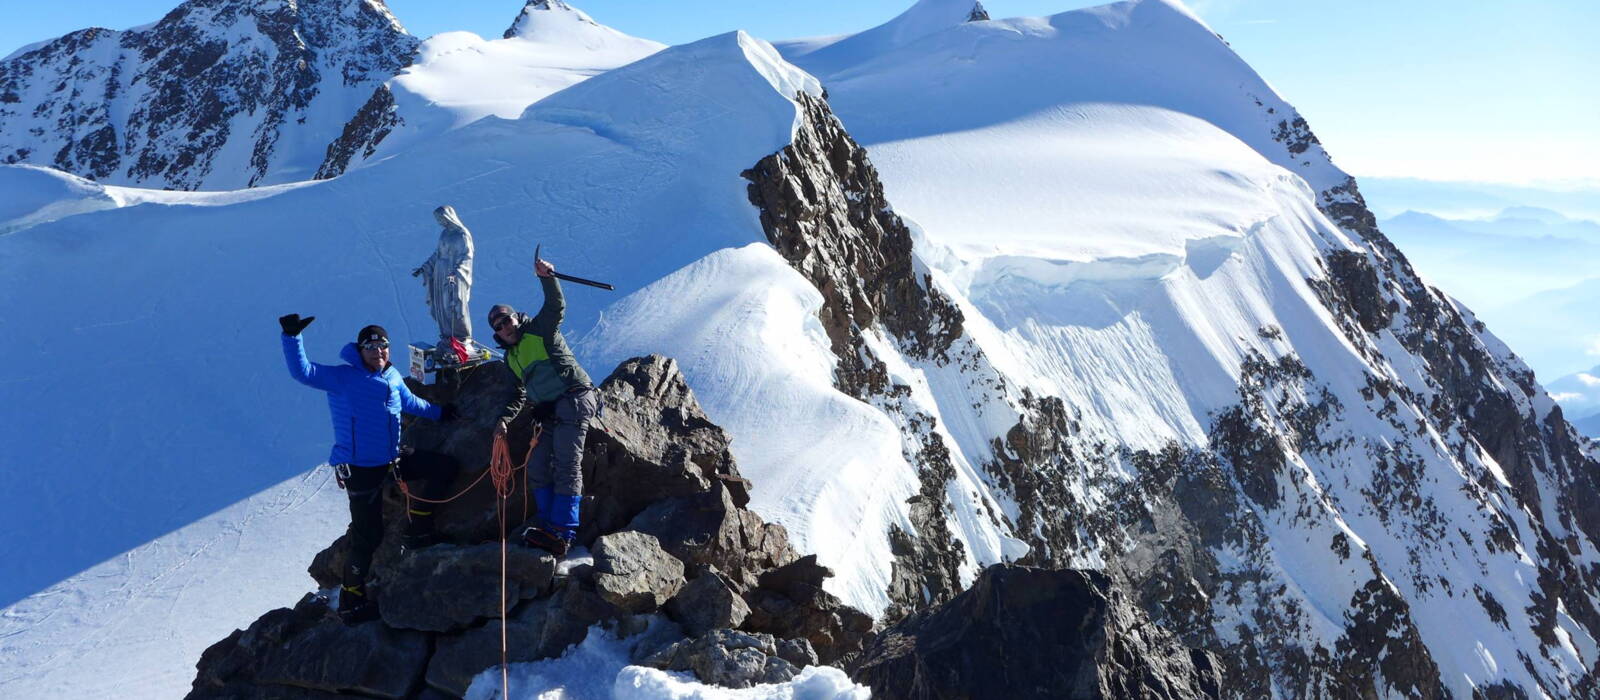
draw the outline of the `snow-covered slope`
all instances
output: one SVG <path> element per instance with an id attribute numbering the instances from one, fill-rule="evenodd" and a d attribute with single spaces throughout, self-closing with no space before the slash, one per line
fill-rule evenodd
<path id="1" fill-rule="evenodd" d="M 0 61 L 0 162 L 42 164 L 102 182 L 174 189 L 228 189 L 309 179 L 325 156 L 328 145 L 376 87 L 409 62 L 416 44 L 380 0 L 189 0 L 153 24 L 125 31 L 90 28 L 42 43 Z"/>
<path id="2" fill-rule="evenodd" d="M 875 56 L 912 43 L 926 36 L 940 32 L 960 22 L 988 20 L 989 16 L 979 0 L 916 0 L 913 6 L 886 23 L 856 34 L 782 41 L 774 43 L 784 55 L 792 60 L 804 56 L 803 66 L 816 75 L 832 74 L 867 57 Z"/>
<path id="3" fill-rule="evenodd" d="M 530 0 L 501 39 L 485 40 L 469 32 L 445 32 L 422 42 L 413 64 L 375 90 L 365 106 L 352 117 L 316 172 L 319 178 L 333 177 L 366 161 L 382 158 L 488 115 L 514 120 L 532 102 L 602 72 L 637 60 L 664 48 L 659 42 L 632 37 L 595 22 L 587 14 L 559 0 Z"/>
<path id="4" fill-rule="evenodd" d="M 298 598 L 310 587 L 303 573 L 309 556 L 344 531 L 349 504 L 325 467 L 295 476 L 74 575 L 4 610 L 0 617 L 0 695 L 10 698 L 82 697 L 180 698 L 194 677 L 194 662 L 205 648 L 262 612 Z M 105 521 L 100 527 L 116 527 L 121 523 Z"/>

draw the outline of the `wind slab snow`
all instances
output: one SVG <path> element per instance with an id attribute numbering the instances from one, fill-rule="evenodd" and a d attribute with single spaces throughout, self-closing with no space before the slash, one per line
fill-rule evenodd
<path id="1" fill-rule="evenodd" d="M 830 590 L 874 614 L 889 607 L 890 526 L 915 532 L 906 501 L 920 486 L 896 417 L 833 389 L 835 361 L 816 315 L 822 295 L 768 246 L 738 174 L 791 142 L 801 112 L 794 95 L 822 93 L 880 171 L 888 198 L 916 230 L 918 265 L 964 314 L 963 366 L 910 357 L 878 329 L 867 343 L 949 449 L 957 473 L 945 486 L 945 511 L 962 553 L 961 575 L 1025 551 L 1053 562 L 1102 567 L 1125 532 L 1065 539 L 1017 528 L 1029 508 L 996 472 L 1016 455 L 1006 437 L 1035 418 L 1034 397 L 1058 397 L 1072 413 L 1071 449 L 1087 458 L 1058 471 L 1078 523 L 1108 516 L 1119 484 L 1136 483 L 1150 466 L 1132 455 L 1212 448 L 1216 422 L 1254 389 L 1267 395 L 1267 421 L 1322 406 L 1315 445 L 1295 444 L 1258 492 L 1289 494 L 1279 507 L 1244 500 L 1257 540 L 1210 549 L 1234 595 L 1210 602 L 1215 643 L 1244 649 L 1256 637 L 1333 650 L 1344 635 L 1353 599 L 1393 594 L 1409 612 L 1392 634 L 1421 638 L 1446 689 L 1460 698 L 1496 683 L 1569 696 L 1597 659 L 1593 631 L 1567 609 L 1595 606 L 1593 589 L 1567 590 L 1547 639 L 1533 632 L 1551 588 L 1535 533 L 1548 528 L 1584 568 L 1597 564 L 1593 541 L 1554 510 L 1530 513 L 1509 499 L 1507 471 L 1461 432 L 1404 403 L 1372 398 L 1374 387 L 1430 395 L 1427 370 L 1388 327 L 1354 341 L 1317 286 L 1333 256 L 1367 249 L 1321 211 L 1346 180 L 1288 105 L 1185 8 L 1160 0 L 1127 2 L 1042 18 L 970 21 L 958 3 L 924 0 L 887 25 L 852 37 L 779 44 L 794 63 L 740 32 L 668 49 L 542 98 L 514 120 L 492 115 L 450 132 L 437 131 L 337 179 L 218 201 L 185 194 L 97 212 L 116 191 L 10 166 L 0 176 L 32 185 L 0 245 L 8 337 L 25 337 L 0 400 L 28 408 L 0 424 L 0 442 L 15 446 L 1 557 L 18 565 L 0 592 L 0 626 L 6 693 L 47 694 L 67 683 L 89 693 L 128 688 L 126 678 L 78 678 L 95 655 L 127 650 L 91 639 L 40 646 L 40 619 L 115 598 L 115 556 L 299 473 L 319 460 L 327 438 L 320 399 L 283 377 L 272 318 L 288 311 L 319 316 L 306 335 L 311 356 L 328 360 L 361 324 L 380 322 L 399 340 L 429 340 L 433 327 L 408 271 L 432 249 L 431 208 L 452 203 L 477 235 L 477 303 L 538 304 L 529 252 L 537 242 L 562 270 L 616 283 L 624 298 L 570 289 L 568 318 L 583 364 L 600 373 L 638 351 L 675 356 L 710 417 L 729 431 L 742 471 L 756 483 L 751 506 L 839 572 Z M 173 695 L 187 685 L 199 647 L 141 651 L 152 695 Z M 215 640 L 260 612 L 252 606 L 231 619 L 179 618 L 194 639 Z M 1554 405 L 1540 392 L 1517 405 L 1544 420 Z M 1500 367 L 1521 367 L 1507 349 L 1483 332 Z M 427 65 L 445 66 L 453 38 L 442 34 Z M 1386 488 L 1399 470 L 1409 475 L 1403 504 Z M 319 527 L 341 526 L 343 514 L 328 511 Z M 1379 676 L 1376 695 L 1403 694 Z M 1307 689 L 1277 685 L 1270 692 L 1294 697 Z M 1271 678 L 1284 658 L 1262 659 Z M 105 521 L 81 528 L 84 511 Z"/>

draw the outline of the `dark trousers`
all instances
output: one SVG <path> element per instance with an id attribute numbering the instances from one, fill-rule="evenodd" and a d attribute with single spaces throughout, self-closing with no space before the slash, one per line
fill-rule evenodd
<path id="1" fill-rule="evenodd" d="M 345 483 L 350 506 L 349 549 L 341 581 L 346 589 L 360 589 L 366 580 L 374 553 L 383 536 L 383 488 L 390 478 L 390 466 L 385 465 L 372 467 L 350 466 Z M 444 498 L 459 469 L 459 463 L 449 456 L 437 452 L 417 451 L 401 457 L 393 468 L 399 479 L 405 481 L 415 495 L 435 500 Z M 433 505 L 414 501 L 407 530 L 411 534 L 423 534 L 433 531 Z"/>
<path id="2" fill-rule="evenodd" d="M 545 488 L 562 495 L 581 496 L 583 492 L 582 461 L 588 426 L 598 412 L 598 395 L 592 388 L 584 387 L 564 394 L 552 402 L 553 406 L 540 417 L 543 432 L 527 463 L 527 478 L 530 492 Z"/>
<path id="3" fill-rule="evenodd" d="M 599 407 L 597 391 L 584 387 L 569 392 L 557 398 L 541 418 L 542 434 L 527 462 L 527 486 L 537 505 L 540 526 L 570 541 L 579 527 L 581 500 L 583 491 L 582 460 L 589 423 L 595 418 Z"/>

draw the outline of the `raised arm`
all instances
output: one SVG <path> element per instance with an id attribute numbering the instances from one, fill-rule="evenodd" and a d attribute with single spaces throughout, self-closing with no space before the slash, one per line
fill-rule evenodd
<path id="1" fill-rule="evenodd" d="M 334 368 L 309 361 L 305 352 L 302 339 L 299 335 L 281 335 L 284 356 L 289 373 L 298 382 L 323 391 L 331 391 L 335 386 Z"/>
<path id="2" fill-rule="evenodd" d="M 548 337 L 558 329 L 564 318 L 565 304 L 559 280 L 552 276 L 539 276 L 544 295 L 544 303 L 540 310 L 533 318 L 531 323 L 535 333 L 539 335 Z"/>

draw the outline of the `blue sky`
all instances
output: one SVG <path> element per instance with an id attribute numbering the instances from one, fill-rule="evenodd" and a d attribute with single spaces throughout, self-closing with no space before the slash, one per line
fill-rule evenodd
<path id="1" fill-rule="evenodd" d="M 1595 0 L 1531 0 L 1519 3 L 1433 0 L 1189 0 L 1191 6 L 1306 117 L 1343 168 L 1358 175 L 1549 184 L 1580 182 L 1600 184 L 1600 54 L 1600 3 Z M 912 0 L 817 0 L 796 4 L 742 0 L 571 0 L 601 22 L 628 33 L 676 44 L 738 28 L 771 39 L 856 32 L 881 22 L 910 6 Z M 118 29 L 155 21 L 179 0 L 51 0 L 0 0 L 0 55 L 28 43 L 94 24 Z M 523 4 L 522 0 L 389 0 L 390 7 L 413 34 L 424 36 L 455 29 L 498 37 Z M 991 0 L 984 3 L 995 17 L 1050 14 L 1100 3 L 1082 0 Z"/>

